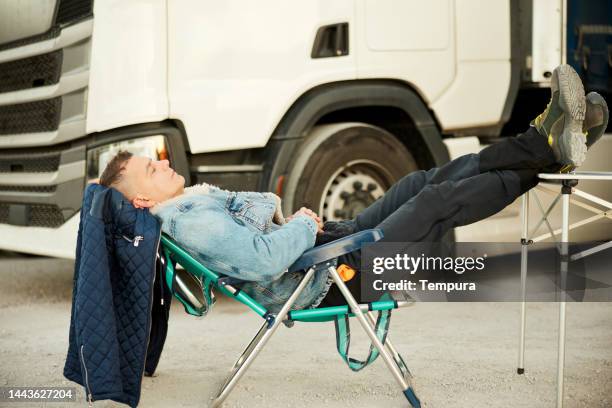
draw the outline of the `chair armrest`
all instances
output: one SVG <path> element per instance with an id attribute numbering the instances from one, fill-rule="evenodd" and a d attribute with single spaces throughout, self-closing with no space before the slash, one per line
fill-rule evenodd
<path id="1" fill-rule="evenodd" d="M 362 244 L 379 241 L 383 236 L 381 229 L 371 229 L 361 231 L 305 251 L 289 268 L 289 272 L 306 269 L 311 266 L 333 259 L 350 252 L 360 249 Z"/>

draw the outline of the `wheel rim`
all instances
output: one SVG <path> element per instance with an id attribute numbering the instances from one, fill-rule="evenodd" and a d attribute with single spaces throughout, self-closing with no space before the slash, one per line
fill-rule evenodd
<path id="1" fill-rule="evenodd" d="M 369 160 L 355 160 L 346 164 L 334 172 L 325 186 L 320 202 L 319 214 L 324 221 L 335 221 L 345 219 L 351 219 L 383 195 L 386 190 L 391 186 L 394 180 L 389 171 L 376 162 Z"/>

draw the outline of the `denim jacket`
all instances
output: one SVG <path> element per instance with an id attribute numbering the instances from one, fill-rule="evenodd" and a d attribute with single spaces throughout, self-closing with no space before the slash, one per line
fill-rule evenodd
<path id="1" fill-rule="evenodd" d="M 288 267 L 308 249 L 315 245 L 317 223 L 309 216 L 299 215 L 285 223 L 280 206 L 280 198 L 272 193 L 246 192 L 233 192 L 205 183 L 185 188 L 184 194 L 163 202 L 152 208 L 150 212 L 162 220 L 162 229 L 208 268 L 218 273 L 247 281 L 240 288 L 271 312 L 277 312 L 293 292 L 304 275 L 302 271 L 287 273 Z M 331 284 L 326 271 L 317 271 L 291 308 L 298 309 L 316 306 L 323 298 Z"/>

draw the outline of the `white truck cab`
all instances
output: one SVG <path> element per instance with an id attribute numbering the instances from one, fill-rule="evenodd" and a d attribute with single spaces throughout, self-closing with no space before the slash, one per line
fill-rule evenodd
<path id="1" fill-rule="evenodd" d="M 560 33 L 560 16 L 554 2 L 454 0 L 407 1 L 387 0 L 239 1 L 208 2 L 197 0 L 46 0 L 34 3 L 24 0 L 4 0 L 0 5 L 0 249 L 73 259 L 83 190 L 88 180 L 96 178 L 115 151 L 126 149 L 155 158 L 167 158 L 188 184 L 208 182 L 230 189 L 272 191 L 282 196 L 286 213 L 305 205 L 315 210 L 326 220 L 352 217 L 381 195 L 394 181 L 411 171 L 445 163 L 450 157 L 443 138 L 467 135 L 498 137 L 509 120 L 519 91 L 546 87 L 551 70 L 560 63 L 560 35 L 531 38 L 537 13 L 551 16 Z"/>

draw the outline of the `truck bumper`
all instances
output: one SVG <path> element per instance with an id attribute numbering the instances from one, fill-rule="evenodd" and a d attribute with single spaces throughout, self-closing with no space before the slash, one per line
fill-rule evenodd
<path id="1" fill-rule="evenodd" d="M 0 224 L 0 249 L 28 253 L 45 256 L 70 259 L 75 259 L 75 252 L 77 235 L 80 216 L 80 210 L 66 222 L 58 228 L 50 228 L 17 226 L 4 224 Z"/>

